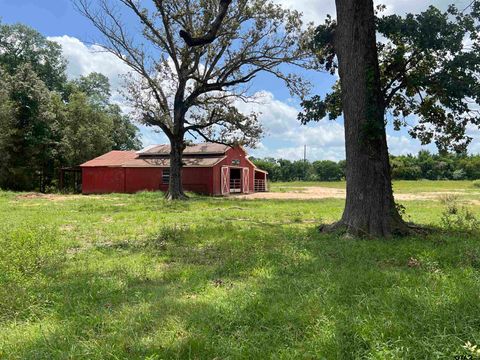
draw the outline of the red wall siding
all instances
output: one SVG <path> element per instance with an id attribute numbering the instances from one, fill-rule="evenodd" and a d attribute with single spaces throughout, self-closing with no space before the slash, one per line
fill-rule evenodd
<path id="1" fill-rule="evenodd" d="M 126 168 L 126 192 L 131 193 L 142 191 L 168 191 L 168 184 L 162 184 L 162 176 L 163 170 L 167 170 L 169 169 L 157 168 Z M 184 190 L 196 192 L 204 194 L 213 194 L 212 177 L 212 168 L 183 168 L 182 179 Z"/>
<path id="2" fill-rule="evenodd" d="M 117 193 L 121 193 L 125 192 L 125 168 L 94 167 L 90 168 L 83 168 L 82 175 L 82 192 L 86 194 Z"/>
<path id="3" fill-rule="evenodd" d="M 105 193 L 134 193 L 142 191 L 168 191 L 168 184 L 162 184 L 162 168 L 119 168 L 93 167 L 91 168 L 83 168 L 82 177 L 82 191 L 84 194 Z M 183 184 L 186 191 L 196 192 L 206 194 L 213 194 L 213 168 L 183 168 Z"/>
<path id="4" fill-rule="evenodd" d="M 195 192 L 206 194 L 213 194 L 213 168 L 184 168 L 182 175 L 182 180 L 185 190 Z"/>
<path id="5" fill-rule="evenodd" d="M 242 168 L 249 167 L 249 184 L 250 192 L 254 192 L 254 175 L 255 177 L 254 167 L 247 159 L 247 154 L 240 148 L 231 148 L 226 152 L 226 157 L 223 161 L 216 165 L 213 169 L 213 195 L 221 195 L 221 166 L 242 167 Z M 233 165 L 231 161 L 240 160 L 240 165 Z"/>
<path id="6" fill-rule="evenodd" d="M 158 168 L 126 168 L 126 193 L 135 193 L 141 191 L 157 191 L 161 188 L 162 174 L 162 169 Z"/>

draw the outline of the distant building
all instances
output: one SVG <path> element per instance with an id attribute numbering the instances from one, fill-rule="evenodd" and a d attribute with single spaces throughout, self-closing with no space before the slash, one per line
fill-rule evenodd
<path id="1" fill-rule="evenodd" d="M 267 172 L 259 169 L 249 160 L 246 151 L 241 147 L 229 147 L 224 145 L 211 143 L 203 143 L 189 146 L 184 150 L 182 177 L 184 190 L 211 195 L 228 195 L 232 193 L 242 193 L 263 192 L 267 190 Z M 141 191 L 167 191 L 169 182 L 170 152 L 170 145 L 158 145 L 150 147 L 138 152 L 130 151 L 112 151 L 81 165 L 82 171 L 82 194 L 121 193 L 133 193 Z"/>

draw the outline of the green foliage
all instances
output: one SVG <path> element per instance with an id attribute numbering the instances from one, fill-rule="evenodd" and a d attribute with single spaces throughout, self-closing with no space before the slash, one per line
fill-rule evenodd
<path id="1" fill-rule="evenodd" d="M 470 209 L 464 206 L 460 206 L 458 197 L 454 195 L 447 195 L 442 198 L 442 202 L 445 206 L 445 209 L 442 214 L 441 221 L 442 226 L 446 229 L 452 231 L 476 231 L 480 230 L 480 221 L 474 214 Z"/>
<path id="2" fill-rule="evenodd" d="M 139 129 L 133 124 L 128 116 L 123 114 L 119 106 L 114 104 L 110 104 L 104 110 L 111 119 L 113 123 L 113 130 L 111 134 L 111 138 L 113 142 L 112 150 L 138 150 L 142 148 L 142 143 L 139 134 Z"/>
<path id="3" fill-rule="evenodd" d="M 473 186 L 477 188 L 480 188 L 480 180 L 477 180 L 473 182 Z"/>
<path id="4" fill-rule="evenodd" d="M 84 162 L 111 150 L 124 150 L 139 149 L 141 145 L 138 135 L 138 130 L 122 112 L 119 106 L 110 102 L 111 89 L 108 79 L 103 74 L 94 73 L 67 83 L 65 72 L 65 62 L 58 44 L 50 42 L 34 30 L 22 25 L 0 25 L 0 151 L 2 155 L 0 162 L 0 188 L 19 190 L 36 190 L 45 191 L 54 187 L 59 176 L 59 168 L 77 166 Z"/>
<path id="5" fill-rule="evenodd" d="M 13 75 L 9 75 L 0 69 L 0 86 L 2 90 L 3 115 L 0 119 L 0 151 L 3 155 L 0 160 L 0 187 L 19 190 L 31 188 L 31 184 L 38 184 L 44 175 L 51 159 L 55 156 L 51 141 L 56 138 L 55 127 L 57 129 L 55 112 L 51 105 L 51 95 L 43 81 L 38 77 L 29 64 L 20 66 Z"/>
<path id="6" fill-rule="evenodd" d="M 344 167 L 341 162 L 338 163 L 333 161 L 326 160 L 322 161 L 316 161 L 311 164 L 317 177 L 317 180 L 322 181 L 338 181 L 344 178 L 345 174 Z"/>
<path id="7" fill-rule="evenodd" d="M 447 358 L 469 353 L 462 347 L 468 342 L 479 344 L 480 332 L 478 325 L 479 302 L 480 236 L 477 232 L 444 231 L 440 219 L 445 205 L 435 200 L 401 202 L 414 223 L 436 225 L 439 230 L 425 237 L 408 237 L 391 241 L 354 239 L 318 233 L 317 226 L 321 221 L 330 222 L 341 217 L 344 199 L 294 201 L 221 199 L 195 197 L 187 203 L 167 203 L 162 193 L 118 194 L 98 197 L 64 196 L 31 197 L 26 194 L 0 192 L 0 264 L 13 251 L 20 264 L 22 252 L 30 259 L 36 259 L 36 251 L 52 255 L 40 257 L 40 267 L 27 265 L 29 277 L 20 275 L 0 285 L 0 358 L 13 359 L 215 359 L 350 359 L 414 359 Z M 456 190 L 469 195 L 459 199 L 474 213 L 479 213 L 479 191 L 471 188 L 471 182 L 402 182 L 395 185 L 399 192 Z M 341 187 L 345 184 L 329 183 Z"/>
<path id="8" fill-rule="evenodd" d="M 392 171 L 392 178 L 398 180 L 417 180 L 421 179 L 438 180 L 446 179 L 449 180 L 471 180 L 480 179 L 480 155 L 469 155 L 471 156 L 452 154 L 433 154 L 427 151 L 420 151 L 417 156 L 408 155 L 396 156 L 391 156 L 390 160 Z M 263 159 L 258 159 L 252 158 L 253 162 L 260 168 L 269 172 L 269 179 L 272 181 L 295 181 L 299 180 L 312 181 L 337 181 L 345 178 L 345 161 L 334 162 L 332 161 L 316 161 L 312 163 L 300 161 L 293 162 L 286 160 L 276 160 L 271 158 Z"/>
<path id="9" fill-rule="evenodd" d="M 78 79 L 71 82 L 69 87 L 71 87 L 70 92 L 80 92 L 86 94 L 88 94 L 89 102 L 94 105 L 105 108 L 109 106 L 111 94 L 109 79 L 105 75 L 98 73 L 93 72 L 86 76 L 82 76 Z"/>
<path id="10" fill-rule="evenodd" d="M 301 160 L 293 161 L 282 159 L 277 160 L 272 158 L 262 159 L 258 159 L 252 158 L 251 160 L 261 169 L 268 171 L 270 180 L 275 181 L 293 181 L 300 180 L 311 181 L 317 179 L 317 175 L 310 162 Z"/>
<path id="11" fill-rule="evenodd" d="M 480 63 L 480 2 L 476 1 L 462 12 L 452 4 L 445 13 L 432 6 L 420 14 L 408 14 L 403 17 L 398 15 L 382 16 L 377 12 L 376 26 L 379 34 L 384 40 L 378 43 L 379 60 L 381 69 L 381 78 L 385 109 L 393 116 L 393 124 L 397 131 L 413 118 L 419 121 L 409 131 L 411 136 L 420 140 L 423 145 L 434 142 L 441 151 L 452 150 L 463 153 L 472 139 L 465 134 L 468 125 L 479 126 L 480 118 L 476 109 L 480 103 L 480 95 L 478 83 Z M 323 98 L 316 96 L 303 102 L 304 111 L 298 117 L 303 124 L 313 121 L 320 121 L 328 115 L 330 119 L 338 118 L 342 113 L 341 90 L 338 82 L 331 92 Z M 324 68 L 331 72 L 335 72 L 337 68 L 334 45 L 336 22 L 327 17 L 325 24 L 318 27 L 310 46 Z"/>
<path id="12" fill-rule="evenodd" d="M 392 175 L 394 179 L 413 180 L 421 179 L 438 180 L 444 179 L 457 180 L 463 180 L 468 179 L 473 180 L 477 178 L 480 164 L 479 162 L 480 156 L 475 154 L 470 156 L 451 154 L 432 154 L 427 151 L 420 151 L 417 157 L 409 155 L 405 156 L 391 156 Z"/>
<path id="13" fill-rule="evenodd" d="M 54 42 L 48 40 L 41 34 L 35 30 L 25 25 L 19 24 L 7 25 L 0 23 L 0 67 L 13 77 L 18 68 L 27 64 L 31 67 L 32 71 L 37 74 L 38 78 L 46 85 L 49 90 L 62 90 L 67 80 L 65 73 L 67 63 L 62 54 L 62 50 L 60 45 Z"/>
<path id="14" fill-rule="evenodd" d="M 62 121 L 64 128 L 62 141 L 60 145 L 61 151 L 68 164 L 80 164 L 85 161 L 108 151 L 113 148 L 113 141 L 110 135 L 113 131 L 113 121 L 106 113 L 98 111 L 96 108 L 88 105 L 88 97 L 83 93 L 75 93 L 70 96 L 68 105 L 65 109 L 64 117 Z M 81 123 L 76 120 L 82 119 Z"/>

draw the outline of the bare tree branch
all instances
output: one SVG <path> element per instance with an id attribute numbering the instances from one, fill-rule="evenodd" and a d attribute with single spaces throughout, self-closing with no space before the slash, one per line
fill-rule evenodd
<path id="1" fill-rule="evenodd" d="M 206 45 L 212 43 L 216 38 L 223 21 L 227 14 L 229 6 L 232 2 L 232 0 L 220 0 L 219 7 L 219 11 L 217 16 L 213 22 L 209 31 L 203 36 L 197 37 L 193 37 L 190 33 L 185 30 L 180 30 L 180 37 L 182 37 L 188 46 L 193 47 Z"/>

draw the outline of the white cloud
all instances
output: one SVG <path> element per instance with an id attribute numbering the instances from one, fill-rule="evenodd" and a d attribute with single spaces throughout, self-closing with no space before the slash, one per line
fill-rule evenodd
<path id="1" fill-rule="evenodd" d="M 480 154 L 480 131 L 479 127 L 472 124 L 468 124 L 470 125 L 467 125 L 467 129 L 466 134 L 471 137 L 473 138 L 473 139 L 469 147 L 469 153 L 478 154 Z"/>
<path id="2" fill-rule="evenodd" d="M 278 100 L 271 92 L 264 91 L 256 94 L 255 97 L 258 100 L 254 103 L 238 103 L 237 106 L 241 112 L 248 113 L 253 111 L 260 114 L 259 118 L 267 133 L 265 139 L 259 147 L 251 151 L 252 155 L 259 157 L 273 157 L 293 160 L 302 159 L 305 145 L 307 146 L 307 155 L 310 160 L 325 159 L 339 160 L 345 158 L 344 141 L 344 133 L 343 126 L 339 123 L 326 120 L 318 123 L 306 126 L 302 126 L 296 118 L 300 110 L 290 104 Z"/>
<path id="3" fill-rule="evenodd" d="M 148 127 L 144 125 L 139 125 L 141 126 L 138 126 L 142 135 L 142 142 L 144 147 L 150 146 L 152 145 L 163 144 L 168 143 L 168 139 L 164 133 L 158 130 L 154 130 L 152 127 Z"/>
<path id="4" fill-rule="evenodd" d="M 335 0 L 320 0 L 322 1 L 314 0 L 274 0 L 274 2 L 278 3 L 287 8 L 296 10 L 302 12 L 306 21 L 311 21 L 317 24 L 322 23 L 326 16 L 328 14 L 335 18 L 336 13 L 335 8 Z"/>
<path id="5" fill-rule="evenodd" d="M 276 99 L 272 93 L 264 91 L 256 94 L 257 102 L 246 104 L 241 103 L 237 105 L 241 111 L 246 112 L 254 111 L 260 113 L 260 120 L 267 131 L 267 135 L 258 148 L 250 151 L 253 156 L 281 158 L 292 160 L 299 160 L 303 158 L 304 146 L 307 145 L 307 158 L 312 161 L 317 160 L 341 160 L 345 158 L 344 128 L 341 121 L 330 121 L 326 119 L 307 126 L 301 126 L 297 118 L 300 109 L 292 105 Z M 435 151 L 434 145 L 422 146 L 418 140 L 411 139 L 408 135 L 394 131 L 389 127 L 387 138 L 390 153 L 397 155 L 415 154 L 424 149 Z M 476 149 L 480 144 L 475 142 L 470 150 Z M 470 132 L 478 134 L 478 130 L 470 128 Z"/>
<path id="6" fill-rule="evenodd" d="M 406 13 L 417 13 L 426 9 L 431 5 L 435 6 L 441 9 L 446 9 L 449 4 L 454 3 L 461 9 L 469 4 L 472 0 L 418 0 L 414 1 L 410 0 L 375 0 L 375 5 L 382 4 L 386 5 L 387 7 L 385 14 L 394 14 L 403 15 Z M 274 2 L 281 4 L 287 8 L 298 10 L 304 14 L 305 20 L 312 21 L 317 24 L 322 23 L 326 15 L 329 14 L 333 17 L 336 17 L 335 0 L 274 0 Z"/>
<path id="7" fill-rule="evenodd" d="M 307 145 L 307 156 L 309 160 L 327 159 L 334 160 L 345 159 L 344 136 L 343 125 L 339 122 L 325 120 L 306 126 L 301 126 L 296 116 L 300 110 L 289 101 L 285 102 L 278 100 L 269 90 L 257 93 L 258 102 L 249 104 L 241 103 L 237 104 L 240 110 L 247 113 L 253 111 L 261 113 L 260 119 L 267 131 L 266 137 L 257 148 L 251 151 L 252 155 L 260 157 L 272 157 L 296 160 L 303 158 L 304 145 Z M 128 73 L 129 69 L 123 62 L 111 54 L 99 51 L 99 47 L 94 45 L 88 46 L 75 37 L 65 36 L 48 38 L 62 45 L 64 54 L 69 62 L 67 71 L 69 77 L 73 78 L 93 72 L 100 72 L 107 76 L 111 81 L 113 93 L 112 100 L 121 105 L 124 110 L 128 112 L 128 108 L 118 91 L 122 85 L 122 75 Z M 416 153 L 422 148 L 418 141 L 411 139 L 402 133 L 394 133 L 389 130 L 388 142 L 390 152 L 397 155 L 411 153 Z M 166 137 L 161 133 L 155 131 L 150 127 L 140 126 L 143 141 L 145 146 L 167 142 Z M 475 138 L 469 150 L 474 153 L 480 153 L 479 131 L 469 126 L 469 135 Z M 280 0 L 287 4 L 317 8 L 317 0 Z M 397 1 L 396 10 L 406 6 L 406 1 Z M 325 1 L 326 6 L 321 8 L 321 12 L 326 10 L 333 1 Z M 426 3 L 422 0 L 418 3 Z M 394 3 L 392 0 L 386 2 Z"/>
<path id="8" fill-rule="evenodd" d="M 272 139 L 297 144 L 328 146 L 343 146 L 343 126 L 336 122 L 328 121 L 323 121 L 316 124 L 305 126 L 301 126 L 297 118 L 300 109 L 292 105 L 277 99 L 271 92 L 265 91 L 257 93 L 254 97 L 258 100 L 254 103 L 238 103 L 237 106 L 242 112 L 255 112 L 260 113 L 260 119 L 266 130 L 268 137 Z"/>
<path id="9" fill-rule="evenodd" d="M 62 46 L 63 53 L 68 62 L 67 73 L 68 77 L 72 79 L 81 76 L 87 75 L 93 72 L 98 72 L 103 74 L 109 78 L 111 83 L 113 92 L 117 92 L 123 84 L 122 76 L 129 73 L 129 67 L 114 55 L 110 53 L 103 51 L 101 47 L 97 45 L 87 45 L 75 37 L 65 35 L 57 37 L 48 37 L 49 40 L 56 42 Z"/>

